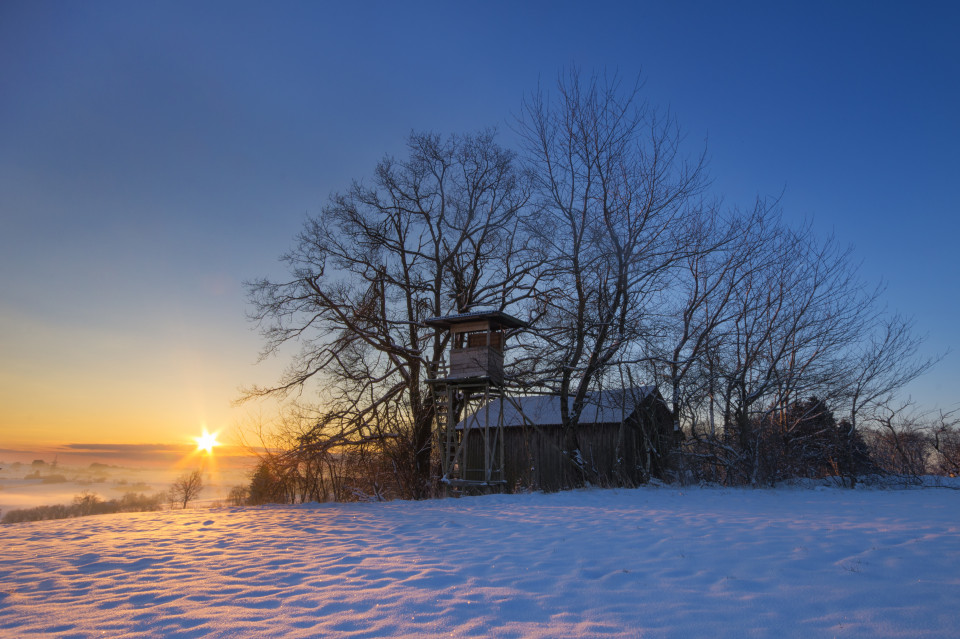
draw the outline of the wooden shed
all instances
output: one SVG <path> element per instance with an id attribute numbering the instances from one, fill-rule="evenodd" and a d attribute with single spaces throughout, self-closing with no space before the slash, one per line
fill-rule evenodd
<path id="1" fill-rule="evenodd" d="M 640 485 L 652 477 L 661 478 L 670 467 L 677 444 L 669 410 L 654 386 L 596 392 L 588 396 L 578 427 L 578 439 L 583 459 L 601 485 Z M 484 449 L 481 424 L 502 414 L 503 460 L 503 476 L 508 490 L 526 489 L 557 490 L 572 483 L 574 472 L 562 453 L 562 427 L 559 395 L 497 397 L 456 425 L 464 442 L 466 466 L 461 472 L 465 479 L 471 479 L 474 468 L 483 468 Z"/>

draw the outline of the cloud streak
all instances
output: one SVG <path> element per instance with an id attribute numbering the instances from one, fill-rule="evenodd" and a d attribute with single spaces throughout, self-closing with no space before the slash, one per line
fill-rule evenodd
<path id="1" fill-rule="evenodd" d="M 196 445 L 173 443 L 120 444 L 89 442 L 74 442 L 40 448 L 23 449 L 7 448 L 0 448 L 0 455 L 13 461 L 29 462 L 35 459 L 42 459 L 50 463 L 54 459 L 63 464 L 84 465 L 92 463 L 101 463 L 137 467 L 168 467 L 180 465 L 183 461 L 196 457 L 198 453 Z M 251 466 L 253 458 L 248 451 L 242 447 L 230 445 L 223 445 L 216 448 L 214 457 L 218 465 L 232 467 Z"/>

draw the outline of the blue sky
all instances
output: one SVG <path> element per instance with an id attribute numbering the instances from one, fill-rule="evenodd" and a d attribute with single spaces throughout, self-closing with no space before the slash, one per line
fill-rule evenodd
<path id="1" fill-rule="evenodd" d="M 254 365 L 261 342 L 245 318 L 244 280 L 283 272 L 278 261 L 307 214 L 317 214 L 330 193 L 366 176 L 385 153 L 400 153 L 409 131 L 467 132 L 496 125 L 504 145 L 515 141 L 510 125 L 525 95 L 570 65 L 643 77 L 645 98 L 678 117 L 692 150 L 707 146 L 714 191 L 730 203 L 748 207 L 756 196 L 780 195 L 786 216 L 855 245 L 867 282 L 886 281 L 888 306 L 915 317 L 929 355 L 960 348 L 955 319 L 960 313 L 955 237 L 960 229 L 955 191 L 960 143 L 960 6 L 955 3 L 447 2 L 254 3 L 244 2 L 6 2 L 0 5 L 0 400 L 0 437 L 10 442 L 99 441 L 166 441 L 198 434 L 201 424 L 224 430 L 251 411 L 229 407 L 240 386 L 274 380 L 283 362 Z M 960 399 L 960 356 L 956 352 L 909 390 L 926 406 L 956 407 Z"/>

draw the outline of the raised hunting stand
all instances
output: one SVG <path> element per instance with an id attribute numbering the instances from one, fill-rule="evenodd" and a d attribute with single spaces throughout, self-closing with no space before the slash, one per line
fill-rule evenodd
<path id="1" fill-rule="evenodd" d="M 503 407 L 505 396 L 503 354 L 508 331 L 527 327 L 526 323 L 501 311 L 487 310 L 426 319 L 426 325 L 450 332 L 451 345 L 448 371 L 431 380 L 436 400 L 436 425 L 441 461 L 442 483 L 454 488 L 475 487 L 486 491 L 506 484 L 504 469 L 503 411 L 494 414 L 483 410 L 483 420 L 473 420 L 469 429 L 456 429 L 461 417 L 489 405 L 492 400 L 501 399 L 495 405 Z M 467 455 L 470 429 L 476 429 L 483 442 L 482 454 Z"/>

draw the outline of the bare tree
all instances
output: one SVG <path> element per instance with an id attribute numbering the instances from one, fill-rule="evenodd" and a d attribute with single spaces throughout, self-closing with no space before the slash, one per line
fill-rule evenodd
<path id="1" fill-rule="evenodd" d="M 890 405 L 896 392 L 934 366 L 942 357 L 919 358 L 918 353 L 922 339 L 913 332 L 913 322 L 895 313 L 892 317 L 880 317 L 873 327 L 865 329 L 865 338 L 853 354 L 851 364 L 852 372 L 845 387 L 845 397 L 849 407 L 849 422 L 852 428 L 856 428 L 858 415 Z"/>
<path id="2" fill-rule="evenodd" d="M 241 430 L 241 442 L 259 461 L 251 477 L 249 499 L 251 503 L 291 503 L 385 499 L 397 497 L 398 493 L 391 479 L 393 472 L 375 437 L 358 438 L 358 433 L 330 412 L 301 405 L 292 405 L 284 408 L 272 423 L 255 422 Z"/>
<path id="3" fill-rule="evenodd" d="M 937 454 L 937 470 L 940 474 L 952 477 L 960 476 L 960 416 L 958 416 L 958 409 L 951 411 L 939 411 L 933 427 L 933 446 Z"/>
<path id="4" fill-rule="evenodd" d="M 736 212 L 722 216 L 714 206 L 687 217 L 687 254 L 673 270 L 667 287 L 656 306 L 662 311 L 654 334 L 647 342 L 650 353 L 648 370 L 649 376 L 667 389 L 663 392 L 671 406 L 675 430 L 680 430 L 683 422 L 688 424 L 692 435 L 697 436 L 697 425 L 703 412 L 711 435 L 716 434 L 715 401 L 717 383 L 715 349 L 725 338 L 724 331 L 736 315 L 736 292 L 757 264 L 751 257 L 762 250 L 768 238 L 767 229 L 777 218 L 770 204 L 758 200 L 752 212 L 744 216 Z"/>
<path id="5" fill-rule="evenodd" d="M 938 474 L 952 476 L 960 475 L 960 420 L 957 416 L 957 410 L 947 411 L 930 411 L 922 410 L 909 401 L 888 401 L 876 407 L 864 421 L 869 428 L 867 432 L 872 455 L 883 471 L 915 480 L 922 474 Z"/>
<path id="6" fill-rule="evenodd" d="M 878 291 L 864 288 L 851 261 L 850 250 L 840 246 L 831 238 L 820 242 L 809 228 L 797 230 L 778 227 L 757 254 L 758 263 L 741 282 L 736 295 L 737 312 L 728 327 L 720 356 L 721 375 L 724 385 L 724 419 L 728 435 L 734 435 L 740 453 L 739 470 L 744 480 L 754 484 L 772 479 L 761 475 L 765 425 L 774 423 L 767 417 L 786 414 L 787 407 L 805 397 L 816 396 L 828 403 L 835 399 L 850 373 L 846 358 L 878 315 L 876 303 Z"/>
<path id="7" fill-rule="evenodd" d="M 675 437 L 661 446 L 672 448 L 686 431 L 686 453 L 725 481 L 755 484 L 779 478 L 795 443 L 820 441 L 827 431 L 837 439 L 835 459 L 848 459 L 859 439 L 858 424 L 937 360 L 917 358 L 919 343 L 908 320 L 885 315 L 877 304 L 881 290 L 863 286 L 849 250 L 831 238 L 822 241 L 809 227 L 790 228 L 779 219 L 777 202 L 759 201 L 749 214 L 721 214 L 718 205 L 703 203 L 705 180 L 702 155 L 687 158 L 677 123 L 643 103 L 639 85 L 595 74 L 588 79 L 573 70 L 559 78 L 554 94 L 540 89 L 526 101 L 518 126 L 525 152 L 522 171 L 513 154 L 494 143 L 492 134 L 445 138 L 428 134 L 411 135 L 405 159 L 386 158 L 377 167 L 371 184 L 356 183 L 308 221 L 285 259 L 291 276 L 284 281 L 259 280 L 249 285 L 256 320 L 266 338 L 265 357 L 292 343 L 301 348 L 276 386 L 249 389 L 246 398 L 318 391 L 317 410 L 280 436 L 284 444 L 261 459 L 260 476 L 279 483 L 284 500 L 421 498 L 431 494 L 432 431 L 438 403 L 429 380 L 441 377 L 446 337 L 427 327 L 425 319 L 483 307 L 521 314 L 534 325 L 529 338 L 514 349 L 508 384 L 558 396 L 569 487 L 594 479 L 577 437 L 581 416 L 591 394 L 607 384 L 659 383 L 672 410 Z M 844 416 L 840 423 L 813 433 L 802 405 Z M 650 467 L 664 468 L 661 449 L 650 451 Z"/>
<path id="8" fill-rule="evenodd" d="M 671 387 L 675 420 L 684 422 L 691 439 L 684 448 L 709 477 L 736 483 L 768 483 L 792 472 L 805 441 L 821 442 L 820 434 L 806 432 L 813 417 L 798 409 L 806 398 L 817 397 L 818 412 L 838 409 L 847 416 L 838 427 L 834 449 L 837 469 L 847 474 L 853 459 L 862 457 L 862 440 L 857 428 L 856 415 L 879 403 L 932 365 L 933 361 L 915 358 L 920 340 L 912 335 L 909 324 L 896 316 L 886 317 L 877 303 L 882 289 L 865 287 L 849 252 L 833 239 L 819 240 L 810 228 L 791 229 L 783 225 L 774 208 L 760 202 L 751 215 L 741 219 L 733 241 L 693 253 L 677 273 L 663 307 L 670 309 L 653 347 L 656 378 Z"/>
<path id="9" fill-rule="evenodd" d="M 437 376 L 445 347 L 441 337 L 422 320 L 486 305 L 500 310 L 523 301 L 530 293 L 528 282 L 534 275 L 538 257 L 524 239 L 521 223 L 528 197 L 524 174 L 515 167 L 513 155 L 495 143 L 491 133 L 442 139 L 433 134 L 414 134 L 409 139 L 409 157 L 403 160 L 387 158 L 377 166 L 372 187 L 356 182 L 347 193 L 335 195 L 319 217 L 310 219 L 285 258 L 292 277 L 286 281 L 260 280 L 249 285 L 255 310 L 253 314 L 267 340 L 264 356 L 291 342 L 302 347 L 278 386 L 251 389 L 247 397 L 301 392 L 309 382 L 317 382 L 326 412 L 315 431 L 304 436 L 306 446 L 321 447 L 333 437 L 339 445 L 370 449 L 387 460 L 400 497 L 421 498 L 429 494 L 432 449 L 431 440 L 436 401 L 426 380 Z"/>
<path id="10" fill-rule="evenodd" d="M 873 456 L 883 471 L 904 477 L 914 481 L 928 472 L 933 446 L 925 416 L 910 400 L 878 406 L 871 419 L 872 429 L 869 433 L 869 442 Z"/>
<path id="11" fill-rule="evenodd" d="M 170 499 L 185 509 L 190 501 L 198 497 L 203 488 L 202 472 L 198 469 L 188 473 L 186 473 L 178 477 L 172 484 L 169 491 Z"/>
<path id="12" fill-rule="evenodd" d="M 669 268 L 686 253 L 677 236 L 685 214 L 704 185 L 701 157 L 688 162 L 681 153 L 681 136 L 673 118 L 660 116 L 641 101 L 639 85 L 626 89 L 617 78 L 594 76 L 586 80 L 574 69 L 559 79 L 554 97 L 538 90 L 526 103 L 520 126 L 536 188 L 539 217 L 536 231 L 549 250 L 549 265 L 537 297 L 543 320 L 537 325 L 538 384 L 559 395 L 563 432 L 563 451 L 573 470 L 573 486 L 589 479 L 590 470 L 581 453 L 577 436 L 579 420 L 590 390 L 595 390 L 612 367 L 629 362 L 643 332 L 648 303 L 660 286 Z"/>

